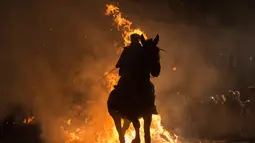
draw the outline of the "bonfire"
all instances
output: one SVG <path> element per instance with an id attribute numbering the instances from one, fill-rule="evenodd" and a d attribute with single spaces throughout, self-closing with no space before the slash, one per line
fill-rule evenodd
<path id="1" fill-rule="evenodd" d="M 142 29 L 136 28 L 134 29 L 130 26 L 132 26 L 132 22 L 123 17 L 123 15 L 120 10 L 117 6 L 111 4 L 107 4 L 106 7 L 106 11 L 104 15 L 113 17 L 114 25 L 116 25 L 118 30 L 122 33 L 122 37 L 124 41 L 124 46 L 127 46 L 130 42 L 130 35 L 134 33 L 141 34 L 139 35 L 143 34 L 145 38 L 147 38 L 146 33 L 141 30 Z M 151 126 L 151 130 L 152 142 L 161 143 L 174 143 L 179 142 L 178 140 L 178 136 L 174 134 L 169 134 L 171 133 L 166 130 L 165 130 L 161 124 L 161 119 L 160 115 L 153 115 L 153 118 Z M 104 134 L 102 133 L 96 133 L 96 138 L 94 142 L 97 143 L 117 143 L 118 141 L 118 135 L 116 130 L 115 129 L 113 121 L 111 121 L 112 123 L 108 125 L 105 125 L 105 132 L 108 132 L 109 136 L 104 136 Z M 86 124 L 84 128 L 79 128 L 74 131 L 67 131 L 65 132 L 68 139 L 67 139 L 66 143 L 80 142 L 84 142 L 84 134 L 85 134 L 90 130 L 90 126 Z M 118 74 L 114 73 L 107 73 L 106 71 L 105 75 L 106 75 L 107 87 L 109 90 L 109 94 L 113 87 L 115 85 L 116 85 L 119 78 Z M 133 127 L 131 126 L 126 133 L 125 137 L 127 143 L 131 143 L 131 142 L 135 135 L 135 131 Z M 143 130 L 143 121 L 142 119 L 140 120 L 141 124 L 141 128 L 140 133 L 142 136 L 144 135 Z M 69 127 L 71 124 L 71 119 L 70 119 L 66 121 L 66 123 Z M 142 139 L 142 143 L 144 143 L 143 137 Z M 118 51 L 117 54 L 121 54 Z M 111 118 L 108 119 L 111 120 Z"/>

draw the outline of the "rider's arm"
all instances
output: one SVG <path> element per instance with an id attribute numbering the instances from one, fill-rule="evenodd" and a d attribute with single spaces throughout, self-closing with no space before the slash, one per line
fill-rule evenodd
<path id="1" fill-rule="evenodd" d="M 126 48 L 123 49 L 125 50 L 123 50 L 119 59 L 115 67 L 118 68 L 120 68 L 123 62 L 124 58 L 126 54 L 126 49 L 125 51 Z"/>

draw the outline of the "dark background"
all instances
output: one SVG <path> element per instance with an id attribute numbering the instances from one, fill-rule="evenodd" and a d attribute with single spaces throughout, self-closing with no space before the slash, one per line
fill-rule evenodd
<path id="1" fill-rule="evenodd" d="M 208 93 L 212 94 L 232 89 L 245 90 L 249 84 L 253 84 L 255 79 L 254 72 L 255 45 L 253 37 L 255 36 L 254 22 L 255 2 L 251 0 L 130 0 L 109 1 L 97 0 L 92 1 L 84 0 L 22 0 L 2 0 L 0 4 L 0 61 L 1 65 L 0 76 L 0 116 L 3 120 L 8 113 L 8 108 L 14 104 L 22 105 L 25 111 L 34 113 L 42 125 L 43 136 L 53 142 L 58 139 L 54 129 L 58 123 L 48 121 L 64 115 L 69 109 L 70 99 L 74 102 L 79 102 L 74 100 L 101 99 L 101 96 L 94 96 L 100 93 L 86 90 L 87 86 L 96 82 L 117 60 L 116 49 L 113 45 L 117 42 L 121 46 L 120 33 L 112 27 L 112 20 L 104 15 L 106 3 L 118 4 L 123 12 L 130 19 L 134 22 L 134 26 L 143 28 L 149 36 L 153 36 L 158 32 L 161 37 L 161 47 L 167 50 L 162 59 L 164 67 L 161 80 L 156 81 L 157 91 L 163 96 L 159 97 L 160 108 L 163 113 L 168 111 L 169 105 L 177 106 L 174 97 L 168 95 L 173 91 L 181 91 L 193 98 L 202 98 Z M 182 118 L 178 108 L 175 118 L 171 120 L 179 120 L 179 114 Z M 163 120 L 167 122 L 170 117 L 165 113 Z M 173 66 L 177 66 L 177 72 L 170 71 Z M 246 94 L 241 97 L 248 98 Z"/>

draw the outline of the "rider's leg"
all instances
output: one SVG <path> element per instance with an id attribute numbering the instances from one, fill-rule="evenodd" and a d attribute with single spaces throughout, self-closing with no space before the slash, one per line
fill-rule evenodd
<path id="1" fill-rule="evenodd" d="M 130 127 L 131 121 L 130 121 L 126 119 L 124 119 L 124 121 L 122 129 L 124 134 L 125 134 L 125 133 L 128 129 Z"/>
<path id="2" fill-rule="evenodd" d="M 113 120 L 114 120 L 115 126 L 119 136 L 119 139 L 120 143 L 125 143 L 124 133 L 123 132 L 121 126 L 121 118 L 118 116 L 112 116 Z"/>
<path id="3" fill-rule="evenodd" d="M 144 118 L 144 132 L 145 136 L 144 134 L 145 139 L 145 143 L 151 143 L 150 127 L 151 125 L 152 119 L 152 115 L 151 114 L 149 115 L 144 116 L 143 120 Z"/>
<path id="4" fill-rule="evenodd" d="M 134 120 L 132 122 L 135 129 L 136 134 L 135 139 L 131 142 L 134 143 L 140 143 L 140 123 L 138 119 Z"/>

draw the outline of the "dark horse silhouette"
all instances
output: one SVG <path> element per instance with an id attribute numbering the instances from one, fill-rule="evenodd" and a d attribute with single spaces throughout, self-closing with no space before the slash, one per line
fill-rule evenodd
<path id="1" fill-rule="evenodd" d="M 150 81 L 150 77 L 145 79 L 142 76 L 137 79 L 130 79 L 132 84 L 128 83 L 127 85 L 128 87 L 124 89 L 120 89 L 116 88 L 111 92 L 107 102 L 108 110 L 109 113 L 112 117 L 114 121 L 119 137 L 120 143 L 125 143 L 125 137 L 124 139 L 125 132 L 128 128 L 131 122 L 132 122 L 135 129 L 136 134 L 134 139 L 133 139 L 132 143 L 140 143 L 140 136 L 139 132 L 140 124 L 139 119 L 143 117 L 144 123 L 144 133 L 145 143 L 151 143 L 150 128 L 151 123 L 153 114 L 157 114 L 156 109 L 154 105 L 155 95 L 154 86 Z M 160 73 L 161 66 L 160 65 L 160 59 L 159 52 L 160 50 L 157 45 L 159 41 L 159 36 L 157 35 L 155 39 L 149 38 L 151 39 L 145 39 L 143 35 L 141 35 L 141 40 L 143 51 L 146 55 L 143 60 L 144 64 L 143 68 L 146 68 L 146 74 L 150 75 L 153 77 L 158 77 Z M 123 128 L 121 124 L 121 119 L 124 119 L 124 123 Z"/>

